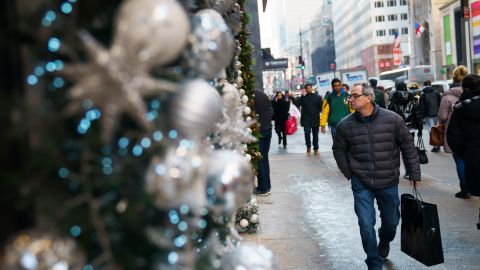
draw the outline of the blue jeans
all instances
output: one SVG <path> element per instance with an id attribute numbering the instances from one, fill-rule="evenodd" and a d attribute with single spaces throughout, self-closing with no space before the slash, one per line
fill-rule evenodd
<path id="1" fill-rule="evenodd" d="M 270 191 L 271 187 L 270 175 L 270 171 L 268 155 L 271 141 L 272 133 L 272 129 L 268 129 L 270 130 L 262 131 L 260 133 L 259 146 L 262 157 L 259 161 L 258 165 L 259 169 L 258 174 L 258 185 L 257 189 L 261 192 L 266 192 Z"/>
<path id="2" fill-rule="evenodd" d="M 465 166 L 464 162 L 461 158 L 454 154 L 453 155 L 453 156 L 456 166 L 457 173 L 462 191 L 463 191 L 466 185 L 465 184 Z"/>
<path id="3" fill-rule="evenodd" d="M 330 126 L 329 127 L 331 131 L 332 140 L 333 139 L 335 139 L 335 136 L 337 127 L 337 123 L 332 123 L 328 125 Z"/>
<path id="4" fill-rule="evenodd" d="M 309 150 L 311 148 L 312 144 L 310 136 L 310 133 L 312 133 L 313 141 L 313 146 L 314 150 L 315 150 L 319 149 L 318 138 L 319 130 L 319 126 L 315 127 L 310 127 L 304 126 L 304 131 L 306 146 Z"/>
<path id="5" fill-rule="evenodd" d="M 400 215 L 399 207 L 400 203 L 397 185 L 382 189 L 371 189 L 366 186 L 354 175 L 351 180 L 352 189 L 354 197 L 354 207 L 358 220 L 363 248 L 367 256 L 366 262 L 369 270 L 381 270 L 383 266 L 383 261 L 378 252 L 376 234 L 375 230 L 376 216 L 374 204 L 375 198 L 380 212 L 381 224 L 378 233 L 381 241 L 390 243 L 394 238 L 396 233 L 396 229 L 399 223 Z"/>

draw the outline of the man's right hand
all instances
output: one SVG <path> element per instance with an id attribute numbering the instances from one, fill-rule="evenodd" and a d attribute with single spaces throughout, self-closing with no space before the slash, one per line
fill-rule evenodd
<path id="1" fill-rule="evenodd" d="M 325 126 L 321 126 L 321 131 L 324 135 L 326 132 L 326 127 Z"/>

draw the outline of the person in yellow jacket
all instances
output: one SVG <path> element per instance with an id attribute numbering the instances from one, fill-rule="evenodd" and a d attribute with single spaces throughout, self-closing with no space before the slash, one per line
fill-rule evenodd
<path id="1" fill-rule="evenodd" d="M 353 112 L 349 105 L 348 100 L 348 95 L 345 91 L 341 91 L 342 83 L 338 78 L 334 78 L 331 82 L 332 88 L 333 89 L 332 93 L 326 96 L 323 102 L 323 107 L 320 120 L 321 131 L 324 135 L 326 132 L 326 126 L 327 122 L 331 132 L 332 138 L 334 138 L 336 133 L 336 127 L 339 122 L 346 116 Z"/>

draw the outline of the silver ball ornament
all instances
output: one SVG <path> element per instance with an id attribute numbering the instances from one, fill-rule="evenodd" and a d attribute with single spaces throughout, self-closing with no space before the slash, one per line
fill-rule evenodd
<path id="1" fill-rule="evenodd" d="M 222 107 L 223 109 L 222 99 L 216 89 L 205 81 L 198 79 L 189 80 L 179 86 L 178 92 L 173 97 L 169 109 L 171 125 L 184 136 L 190 138 L 199 137 L 205 135 L 222 116 Z"/>
<path id="2" fill-rule="evenodd" d="M 240 76 L 238 77 L 237 77 L 236 81 L 237 85 L 241 87 L 242 86 L 244 81 L 242 77 Z"/>
<path id="3" fill-rule="evenodd" d="M 244 95 L 241 97 L 242 103 L 246 104 L 249 100 L 248 96 Z"/>
<path id="4" fill-rule="evenodd" d="M 147 69 L 153 66 L 165 64 L 170 62 L 178 57 L 184 50 L 190 30 L 190 22 L 187 14 L 181 5 L 177 1 L 169 0 L 128 0 L 122 4 L 117 15 L 115 25 L 115 34 L 112 45 L 112 54 L 118 56 L 119 60 L 123 58 L 126 64 L 133 65 L 139 62 Z"/>
<path id="5" fill-rule="evenodd" d="M 251 111 L 250 107 L 245 107 L 243 112 L 245 116 L 246 115 L 248 115 L 252 112 Z"/>
<path id="6" fill-rule="evenodd" d="M 212 79 L 218 76 L 218 73 L 229 64 L 230 64 L 232 59 L 234 50 L 233 44 L 233 37 L 229 29 L 221 15 L 216 11 L 212 9 L 204 9 L 196 13 L 192 20 L 193 29 L 190 42 L 191 42 L 191 51 L 187 53 L 187 60 L 190 67 L 197 72 L 198 75 L 206 79 Z"/>
<path id="7" fill-rule="evenodd" d="M 241 12 L 241 8 L 239 4 L 237 3 L 235 3 L 233 9 L 235 13 L 240 13 Z"/>
<path id="8" fill-rule="evenodd" d="M 254 224 L 258 223 L 258 215 L 256 214 L 252 214 L 252 216 L 250 217 L 250 221 L 253 225 Z"/>
<path id="9" fill-rule="evenodd" d="M 206 177 L 207 185 L 206 192 L 209 212 L 216 216 L 233 215 L 238 207 L 242 206 L 250 195 L 253 183 L 253 172 L 250 163 L 245 160 L 241 155 L 225 150 L 220 150 L 212 153 L 206 168 Z"/>
<path id="10" fill-rule="evenodd" d="M 249 224 L 248 220 L 244 219 L 240 220 L 239 224 L 241 228 L 246 228 Z"/>
<path id="11" fill-rule="evenodd" d="M 235 68 L 236 70 L 240 70 L 242 66 L 241 62 L 239 61 L 235 61 Z"/>
<path id="12" fill-rule="evenodd" d="M 206 0 L 205 2 L 206 6 L 217 11 L 222 14 L 223 14 L 231 10 L 232 10 L 233 6 L 235 2 L 234 0 Z"/>

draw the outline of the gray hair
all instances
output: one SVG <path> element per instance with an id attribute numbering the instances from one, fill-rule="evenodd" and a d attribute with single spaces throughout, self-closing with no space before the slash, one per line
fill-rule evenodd
<path id="1" fill-rule="evenodd" d="M 355 86 L 353 87 L 357 86 L 361 86 L 362 88 L 362 95 L 367 96 L 368 96 L 372 97 L 372 101 L 373 101 L 375 93 L 374 94 L 374 89 L 371 87 L 369 83 L 357 83 L 353 85 Z"/>

